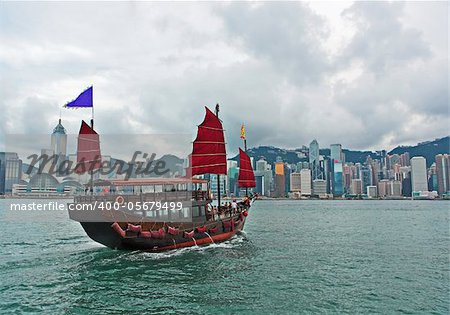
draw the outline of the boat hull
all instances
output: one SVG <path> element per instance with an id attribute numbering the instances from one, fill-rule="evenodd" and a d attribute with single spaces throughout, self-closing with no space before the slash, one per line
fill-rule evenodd
<path id="1" fill-rule="evenodd" d="M 231 238 L 235 235 L 241 232 L 244 227 L 246 218 L 239 220 L 239 216 L 232 216 L 234 217 L 210 222 L 205 222 L 205 226 L 210 230 L 209 228 L 218 227 L 217 231 L 213 233 L 209 232 L 198 232 L 194 227 L 194 236 L 191 238 L 185 237 L 185 233 L 181 232 L 176 235 L 165 234 L 164 238 L 151 238 L 141 237 L 140 233 L 128 234 L 124 236 L 120 235 L 113 227 L 114 222 L 80 222 L 87 235 L 93 240 L 112 249 L 129 250 L 138 250 L 154 252 L 159 252 L 195 246 L 222 242 Z M 230 222 L 234 220 L 233 226 L 226 226 L 226 222 Z"/>

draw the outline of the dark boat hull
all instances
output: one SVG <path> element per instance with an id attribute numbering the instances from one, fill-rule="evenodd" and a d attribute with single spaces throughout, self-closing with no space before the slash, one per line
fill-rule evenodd
<path id="1" fill-rule="evenodd" d="M 240 216 L 232 216 L 234 217 L 205 223 L 208 228 L 218 226 L 218 230 L 214 233 L 202 232 L 195 231 L 194 237 L 188 238 L 181 232 L 176 235 L 171 235 L 167 233 L 163 238 L 150 238 L 140 237 L 139 233 L 122 236 L 112 228 L 113 222 L 80 222 L 87 235 L 93 240 L 110 248 L 125 250 L 141 250 L 145 251 L 158 252 L 200 245 L 223 242 L 231 238 L 243 230 L 246 218 L 239 220 Z M 233 227 L 226 227 L 224 223 L 232 220 L 236 222 Z"/>

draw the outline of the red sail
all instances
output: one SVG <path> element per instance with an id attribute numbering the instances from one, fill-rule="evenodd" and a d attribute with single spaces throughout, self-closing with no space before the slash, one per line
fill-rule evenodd
<path id="1" fill-rule="evenodd" d="M 238 186 L 241 187 L 249 188 L 256 187 L 255 178 L 250 158 L 243 150 L 239 148 L 240 167 L 239 168 Z"/>
<path id="2" fill-rule="evenodd" d="M 78 139 L 77 160 L 77 166 L 75 170 L 76 173 L 81 174 L 101 168 L 101 163 L 100 144 L 99 135 L 89 125 L 82 121 L 81 127 L 79 133 Z"/>
<path id="3" fill-rule="evenodd" d="M 193 149 L 191 157 L 191 164 L 192 176 L 195 175 L 211 173 L 212 174 L 227 174 L 226 148 L 225 147 L 224 134 L 222 124 L 218 117 L 206 107 L 206 114 L 203 122 L 198 127 L 198 131 L 197 136 L 193 143 Z"/>

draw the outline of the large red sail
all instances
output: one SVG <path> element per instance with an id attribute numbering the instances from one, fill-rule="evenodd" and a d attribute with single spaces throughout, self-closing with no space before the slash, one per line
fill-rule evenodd
<path id="1" fill-rule="evenodd" d="M 227 174 L 226 148 L 225 147 L 224 134 L 222 124 L 218 117 L 205 106 L 206 112 L 204 120 L 198 127 L 197 136 L 193 143 L 193 149 L 191 157 L 191 164 L 192 176 L 195 175 L 211 173 L 212 174 Z"/>
<path id="2" fill-rule="evenodd" d="M 79 133 L 78 139 L 77 158 L 77 166 L 75 170 L 77 174 L 82 174 L 88 172 L 101 168 L 101 162 L 100 143 L 99 136 L 95 130 L 91 128 L 88 124 L 82 121 L 81 127 Z"/>
<path id="3" fill-rule="evenodd" d="M 249 188 L 256 187 L 255 177 L 254 174 L 253 169 L 250 158 L 240 147 L 239 149 L 239 153 L 240 165 L 239 169 L 238 186 L 241 187 Z"/>

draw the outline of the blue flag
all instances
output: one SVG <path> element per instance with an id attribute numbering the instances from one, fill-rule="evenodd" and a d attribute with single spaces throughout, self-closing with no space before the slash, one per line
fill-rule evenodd
<path id="1" fill-rule="evenodd" d="M 86 108 L 93 107 L 93 87 L 91 86 L 84 91 L 74 100 L 66 104 L 64 107 L 69 108 Z"/>

